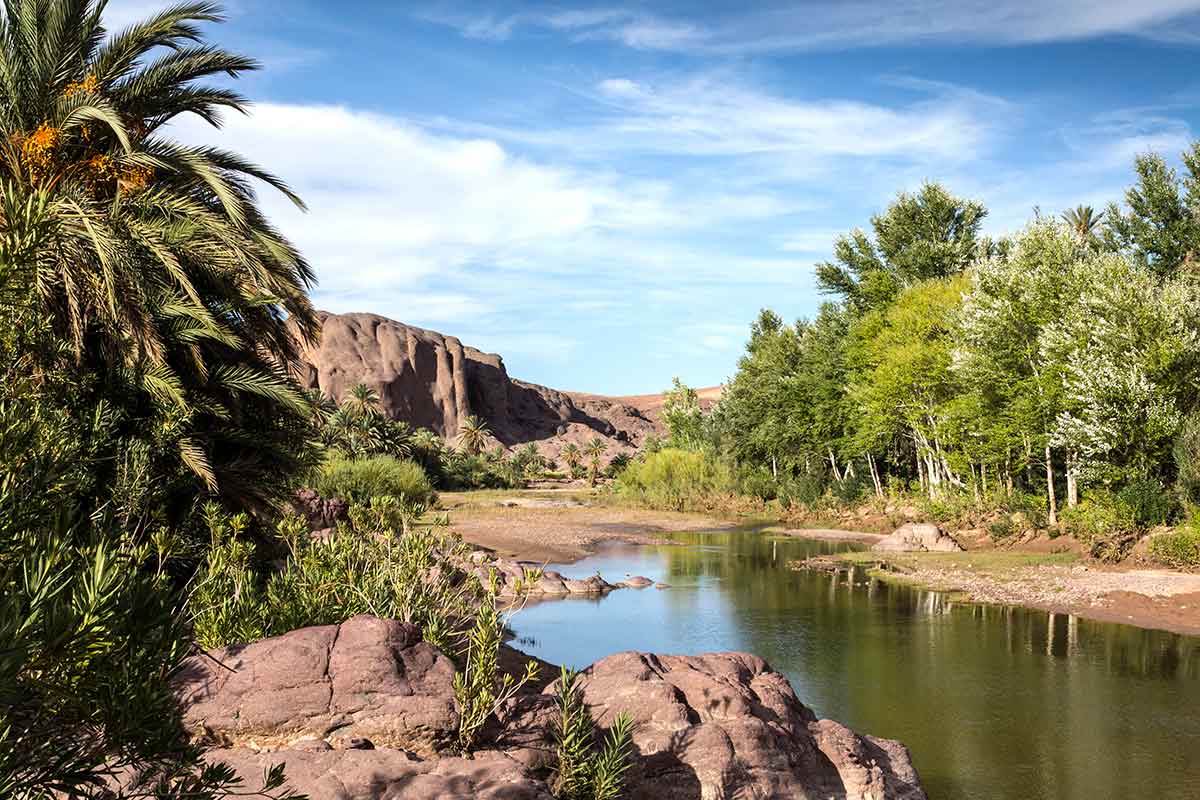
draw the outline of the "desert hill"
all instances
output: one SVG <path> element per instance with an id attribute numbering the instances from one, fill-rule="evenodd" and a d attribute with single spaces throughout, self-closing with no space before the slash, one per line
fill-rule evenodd
<path id="1" fill-rule="evenodd" d="M 501 357 L 462 344 L 459 338 L 408 325 L 378 315 L 363 313 L 335 314 L 320 312 L 323 329 L 320 343 L 305 351 L 300 383 L 339 400 L 360 382 L 378 391 L 384 412 L 393 418 L 433 430 L 449 440 L 456 436 L 462 421 L 470 414 L 485 419 L 496 441 L 508 448 L 533 441 L 549 456 L 570 440 L 580 444 L 598 435 L 608 441 L 611 454 L 638 448 L 649 434 L 662 431 L 658 413 L 662 403 L 662 395 L 615 397 L 562 391 L 510 378 Z M 701 389 L 702 402 L 712 403 L 721 389 Z"/>

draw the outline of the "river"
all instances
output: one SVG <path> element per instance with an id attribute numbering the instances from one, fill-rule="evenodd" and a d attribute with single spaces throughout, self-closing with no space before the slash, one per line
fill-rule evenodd
<path id="1" fill-rule="evenodd" d="M 553 662 L 581 668 L 604 656 L 628 649 L 668 653 L 740 650 L 758 654 L 787 675 L 801 700 L 819 715 L 843 722 L 858 731 L 900 740 L 908 746 L 931 799 L 938 800 L 1105 800 L 1109 798 L 1200 798 L 1200 639 L 1018 608 L 965 605 L 938 593 L 891 585 L 859 575 L 854 578 L 787 569 L 787 561 L 854 547 L 846 544 L 769 536 L 754 532 L 672 534 L 677 544 L 645 547 L 613 545 L 575 564 L 551 566 L 573 578 L 599 573 L 611 581 L 638 574 L 671 584 L 671 589 L 618 590 L 600 599 L 567 599 L 530 605 L 513 617 L 518 648 Z"/>

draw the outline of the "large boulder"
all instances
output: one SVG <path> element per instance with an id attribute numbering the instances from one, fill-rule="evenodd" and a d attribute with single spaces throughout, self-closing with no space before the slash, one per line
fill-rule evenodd
<path id="1" fill-rule="evenodd" d="M 892 552 L 954 552 L 965 550 L 954 538 L 944 532 L 939 526 L 929 523 L 906 523 L 898 528 L 891 534 L 873 545 L 871 549 L 875 551 Z"/>
<path id="2" fill-rule="evenodd" d="M 436 648 L 422 640 L 416 626 L 361 614 L 342 624 L 306 628 L 244 646 L 231 646 L 189 659 L 175 683 L 176 693 L 184 708 L 183 723 L 190 732 L 223 747 L 281 748 L 315 740 L 328 741 L 333 747 L 350 747 L 365 743 L 428 755 L 443 749 L 456 735 L 459 718 L 452 687 L 454 664 Z"/>
<path id="3" fill-rule="evenodd" d="M 634 721 L 633 739 L 639 756 L 630 776 L 627 797 L 633 800 L 696 800 L 721 797 L 820 798 L 924 800 L 925 795 L 905 747 L 897 742 L 858 735 L 834 721 L 820 720 L 797 698 L 787 679 L 758 657 L 743 653 L 718 653 L 695 656 L 673 656 L 628 652 L 606 657 L 585 671 L 579 682 L 584 698 L 601 728 L 609 726 L 618 713 L 628 713 Z M 496 743 L 535 769 L 544 765 L 545 751 L 538 738 L 553 723 L 553 684 L 540 697 L 518 700 Z"/>
<path id="4" fill-rule="evenodd" d="M 492 798 L 496 800 L 551 800 L 547 782 L 553 771 L 554 684 L 541 681 L 507 704 L 485 732 L 481 747 L 471 759 L 457 756 L 452 747 L 458 722 L 450 660 L 420 639 L 414 626 L 363 615 L 339 625 L 307 628 L 245 646 L 225 648 L 191 659 L 175 684 L 185 723 L 197 739 L 209 745 L 208 759 L 227 763 L 253 786 L 268 767 L 283 762 L 290 786 L 316 800 L 379 800 L 383 798 Z M 603 659 L 584 672 L 578 685 L 600 728 L 607 727 L 621 711 L 633 715 L 636 755 L 626 796 L 632 800 L 702 800 L 719 797 L 886 799 L 925 800 L 906 748 L 896 742 L 859 735 L 835 722 L 819 719 L 798 700 L 787 679 L 752 654 L 723 653 L 689 657 L 627 652 Z M 505 647 L 500 667 L 513 674 L 521 673 L 525 656 Z M 543 663 L 545 679 L 558 671 Z"/>

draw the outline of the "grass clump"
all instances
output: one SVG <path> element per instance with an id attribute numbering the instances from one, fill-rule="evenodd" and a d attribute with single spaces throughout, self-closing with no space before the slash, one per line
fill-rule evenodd
<path id="1" fill-rule="evenodd" d="M 314 487 L 322 497 L 339 497 L 351 502 L 366 503 L 372 498 L 386 496 L 401 498 L 410 503 L 432 505 L 436 500 L 437 496 L 424 469 L 414 461 L 388 456 L 374 456 L 360 459 L 333 458 L 322 466 L 316 479 Z"/>
<path id="2" fill-rule="evenodd" d="M 553 733 L 558 765 L 551 789 L 558 800 L 617 800 L 624 790 L 626 773 L 630 767 L 634 748 L 632 740 L 633 721 L 627 713 L 618 714 L 598 747 L 595 736 L 596 728 L 595 722 L 584 701 L 578 685 L 579 673 L 563 667 L 556 691 L 557 716 Z"/>

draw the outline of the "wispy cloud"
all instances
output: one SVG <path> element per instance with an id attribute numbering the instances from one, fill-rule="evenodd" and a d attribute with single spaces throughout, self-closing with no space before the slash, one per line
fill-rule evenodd
<path id="1" fill-rule="evenodd" d="M 715 54 L 852 48 L 944 41 L 971 43 L 1020 44 L 1078 40 L 1113 34 L 1126 34 L 1189 42 L 1200 28 L 1193 26 L 1166 25 L 1200 12 L 1199 0 L 1144 0 L 1134 3 L 1117 0 L 997 0 L 892 0 L 885 2 L 846 0 L 842 2 L 764 2 L 734 15 L 708 14 L 689 19 L 630 8 L 600 7 L 564 12 L 551 9 L 527 10 L 481 16 L 464 9 L 422 13 L 423 18 L 455 27 L 468 36 L 503 40 L 526 28 L 559 31 L 577 40 L 605 39 L 643 50 L 686 51 Z"/>

